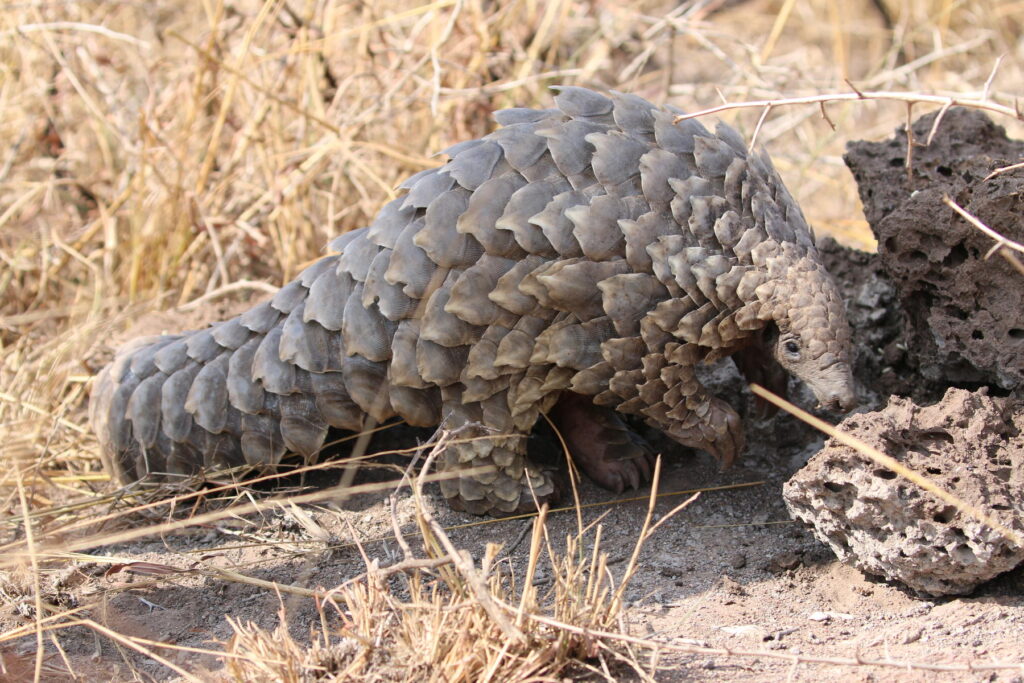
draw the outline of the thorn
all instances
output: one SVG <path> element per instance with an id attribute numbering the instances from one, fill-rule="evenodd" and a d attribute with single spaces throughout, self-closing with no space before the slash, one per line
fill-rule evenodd
<path id="1" fill-rule="evenodd" d="M 825 120 L 833 131 L 837 130 L 835 123 L 831 120 L 827 113 L 826 108 L 826 102 L 823 100 L 819 102 L 819 106 L 822 118 Z"/>
<path id="2" fill-rule="evenodd" d="M 166 611 L 166 608 L 158 604 L 152 602 L 142 597 L 138 597 L 138 600 L 148 607 L 150 613 L 157 609 Z"/>

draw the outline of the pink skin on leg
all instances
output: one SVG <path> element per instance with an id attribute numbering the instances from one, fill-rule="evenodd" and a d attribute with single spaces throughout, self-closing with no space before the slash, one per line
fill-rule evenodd
<path id="1" fill-rule="evenodd" d="M 584 473 L 604 488 L 619 493 L 628 488 L 636 489 L 650 480 L 654 459 L 649 446 L 638 436 L 633 433 L 613 410 L 595 405 L 589 397 L 565 391 L 548 415 L 564 439 L 574 461 Z"/>

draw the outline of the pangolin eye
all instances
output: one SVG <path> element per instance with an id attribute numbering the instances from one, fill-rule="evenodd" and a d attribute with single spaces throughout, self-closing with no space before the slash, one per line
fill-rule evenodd
<path id="1" fill-rule="evenodd" d="M 784 349 L 787 354 L 791 356 L 798 357 L 800 352 L 800 348 L 798 344 L 794 341 L 791 340 L 784 343 Z"/>

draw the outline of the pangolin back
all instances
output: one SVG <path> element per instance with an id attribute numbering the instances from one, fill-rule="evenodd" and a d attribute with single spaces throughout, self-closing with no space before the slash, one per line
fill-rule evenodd
<path id="1" fill-rule="evenodd" d="M 642 416 L 686 445 L 702 447 L 728 462 L 743 445 L 736 412 L 702 388 L 693 369 L 701 361 L 737 354 L 739 367 L 755 377 L 780 377 L 776 360 L 807 379 L 823 402 L 850 404 L 849 336 L 838 293 L 823 268 L 800 210 L 763 154 L 750 154 L 738 133 L 720 123 L 713 134 L 694 119 L 675 121 L 678 111 L 656 107 L 636 96 L 560 87 L 552 110 L 509 109 L 494 114 L 501 128 L 483 138 L 454 145 L 444 166 L 417 173 L 400 186 L 405 194 L 387 204 L 370 226 L 344 234 L 329 244 L 334 253 L 309 267 L 271 299 L 238 317 L 197 331 L 136 343 L 122 350 L 95 382 L 90 413 L 109 466 L 121 480 L 238 465 L 275 466 L 288 450 L 315 459 L 330 427 L 359 431 L 367 414 L 379 422 L 396 415 L 415 426 L 482 424 L 495 439 L 454 449 L 444 465 L 448 470 L 492 463 L 494 472 L 458 477 L 444 487 L 447 496 L 473 512 L 508 512 L 553 492 L 553 482 L 525 458 L 522 437 L 564 391 L 592 396 L 595 404 Z M 766 348 L 768 332 L 799 340 L 804 366 L 794 367 L 779 351 Z"/>

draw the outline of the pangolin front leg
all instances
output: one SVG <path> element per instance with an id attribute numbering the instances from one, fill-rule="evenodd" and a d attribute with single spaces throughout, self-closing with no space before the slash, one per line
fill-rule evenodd
<path id="1" fill-rule="evenodd" d="M 592 399 L 572 392 L 564 392 L 548 414 L 564 440 L 574 461 L 590 478 L 603 487 L 619 494 L 627 488 L 637 489 L 650 480 L 653 469 L 653 452 L 647 443 L 630 429 L 614 410 L 594 405 Z"/>
<path id="2" fill-rule="evenodd" d="M 787 398 L 789 376 L 785 370 L 772 356 L 772 347 L 777 342 L 778 332 L 773 329 L 769 332 L 763 331 L 755 335 L 750 343 L 732 355 L 732 360 L 748 382 L 758 384 L 782 398 Z M 762 420 L 774 415 L 779 410 L 775 405 L 758 396 L 755 400 L 755 415 Z"/>
<path id="3" fill-rule="evenodd" d="M 666 395 L 666 402 L 640 411 L 648 417 L 649 424 L 663 431 L 677 442 L 689 447 L 703 450 L 714 456 L 723 468 L 731 466 L 744 447 L 745 441 L 742 423 L 736 411 L 726 402 L 710 393 L 700 381 L 693 365 L 672 365 L 665 370 L 672 387 Z"/>

